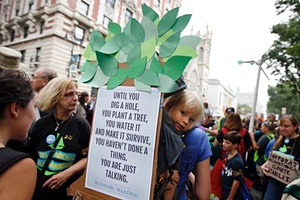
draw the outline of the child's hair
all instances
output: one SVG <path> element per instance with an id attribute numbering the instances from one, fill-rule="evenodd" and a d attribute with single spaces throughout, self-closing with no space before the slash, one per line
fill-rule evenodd
<path id="1" fill-rule="evenodd" d="M 232 144 L 239 144 L 241 140 L 242 136 L 236 131 L 230 131 L 226 134 L 224 134 L 224 139 L 226 140 L 230 140 L 228 141 L 232 142 Z"/>
<path id="2" fill-rule="evenodd" d="M 194 111 L 195 117 L 195 123 L 198 122 L 200 122 L 200 120 L 203 120 L 203 105 L 201 101 L 195 92 L 191 91 L 186 89 L 181 92 L 178 93 L 171 96 L 166 99 L 165 106 L 166 111 L 170 111 L 172 109 L 180 109 L 184 108 L 189 109 Z"/>

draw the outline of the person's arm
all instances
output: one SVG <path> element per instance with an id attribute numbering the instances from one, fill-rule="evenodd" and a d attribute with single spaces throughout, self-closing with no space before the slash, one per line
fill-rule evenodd
<path id="1" fill-rule="evenodd" d="M 240 181 L 238 180 L 234 180 L 232 185 L 228 198 L 227 196 L 227 200 L 233 200 L 239 187 L 240 183 Z"/>
<path id="2" fill-rule="evenodd" d="M 210 175 L 210 158 L 208 158 L 198 163 L 197 163 L 195 167 L 195 173 L 194 171 L 195 179 L 194 191 L 195 197 L 196 199 L 205 200 L 209 199 L 210 194 L 211 194 Z"/>
<path id="3" fill-rule="evenodd" d="M 1 195 L 0 199 L 3 200 L 27 200 L 32 198 L 36 183 L 37 171 L 36 166 L 34 162 L 31 158 L 25 158 L 12 165 L 11 167 L 1 174 L 0 189 L 1 187 Z"/>
<path id="4" fill-rule="evenodd" d="M 218 134 L 218 130 L 216 128 L 215 130 L 206 128 L 206 133 L 207 131 L 210 135 L 215 136 L 219 135 Z"/>
<path id="5" fill-rule="evenodd" d="M 65 170 L 59 173 L 54 175 L 44 183 L 42 187 L 48 187 L 52 189 L 57 189 L 59 188 L 72 176 L 82 172 L 85 170 L 87 163 L 87 158 L 83 158 L 76 163 Z"/>
<path id="6" fill-rule="evenodd" d="M 250 136 L 252 144 L 252 146 L 254 150 L 258 150 L 260 148 L 256 142 L 254 135 L 254 133 L 249 131 Z"/>

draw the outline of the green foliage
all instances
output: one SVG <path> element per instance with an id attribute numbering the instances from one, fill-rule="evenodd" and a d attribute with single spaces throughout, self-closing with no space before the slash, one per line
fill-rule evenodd
<path id="1" fill-rule="evenodd" d="M 149 91 L 151 86 L 155 86 L 162 92 L 172 92 L 177 89 L 177 85 L 175 81 L 180 77 L 190 60 L 198 55 L 195 49 L 201 39 L 195 36 L 189 37 L 185 36 L 181 38 L 181 33 L 187 25 L 192 15 L 185 15 L 177 17 L 179 10 L 178 6 L 171 10 L 160 19 L 158 14 L 151 8 L 144 4 L 142 5 L 143 17 L 141 23 L 134 19 L 130 19 L 124 28 L 122 33 L 122 28 L 117 23 L 109 23 L 108 28 L 108 33 L 105 40 L 100 32 L 94 30 L 90 37 L 91 39 L 85 50 L 83 55 L 87 62 L 82 70 L 83 74 L 79 81 L 96 87 L 100 87 L 107 84 L 107 89 L 112 89 L 120 85 L 128 78 L 133 78 L 136 89 L 145 91 Z M 127 68 L 119 65 L 126 62 Z M 156 53 L 159 53 L 161 60 L 158 59 Z M 99 78 L 103 80 L 94 80 Z"/>
<path id="2" fill-rule="evenodd" d="M 275 5 L 277 10 L 279 14 L 290 10 L 293 14 L 287 22 L 283 22 L 272 27 L 272 33 L 278 35 L 278 39 L 274 41 L 274 43 L 268 55 L 270 62 L 267 67 L 273 71 L 270 73 L 279 77 L 279 82 L 287 84 L 291 88 L 295 95 L 300 95 L 300 2 L 292 0 L 278 0 Z"/>
<path id="3" fill-rule="evenodd" d="M 293 92 L 293 88 L 290 87 L 289 84 L 285 83 L 280 83 L 275 86 L 269 86 L 268 90 L 269 100 L 267 104 L 267 113 L 275 113 L 281 115 L 281 110 L 284 106 L 286 109 L 286 114 L 291 114 L 297 118 L 298 119 L 300 119 L 300 97 Z"/>

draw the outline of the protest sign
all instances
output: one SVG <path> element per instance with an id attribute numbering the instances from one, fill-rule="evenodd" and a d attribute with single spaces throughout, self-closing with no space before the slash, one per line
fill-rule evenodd
<path id="1" fill-rule="evenodd" d="M 298 162 L 293 160 L 290 156 L 283 154 L 282 153 L 273 151 L 269 155 L 267 166 L 268 166 L 270 176 L 279 181 L 285 184 L 289 184 L 291 182 L 297 177 L 296 173 L 299 169 L 299 164 Z"/>
<path id="2" fill-rule="evenodd" d="M 87 169 L 85 186 L 96 191 L 103 193 L 122 199 L 150 199 L 150 189 L 152 177 L 154 152 L 158 117 L 161 93 L 153 87 L 150 93 L 137 90 L 133 87 L 120 86 L 112 90 L 108 90 L 104 87 L 99 90 L 97 99 L 95 117 L 90 144 L 88 165 Z"/>

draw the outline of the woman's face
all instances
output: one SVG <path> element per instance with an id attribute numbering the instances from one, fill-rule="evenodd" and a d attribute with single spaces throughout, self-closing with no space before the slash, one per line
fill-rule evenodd
<path id="1" fill-rule="evenodd" d="M 23 107 L 17 104 L 18 110 L 19 111 L 18 116 L 18 124 L 15 126 L 17 130 L 13 133 L 15 134 L 13 139 L 20 140 L 24 140 L 27 138 L 28 132 L 30 128 L 32 123 L 35 119 L 36 118 L 34 109 L 36 102 L 36 97 L 35 96 L 29 103 L 26 108 L 21 108 Z"/>
<path id="2" fill-rule="evenodd" d="M 290 120 L 282 120 L 280 123 L 280 133 L 284 136 L 288 138 L 292 136 L 295 132 L 295 131 L 298 127 L 299 126 L 294 126 Z"/>
<path id="3" fill-rule="evenodd" d="M 76 88 L 75 84 L 71 83 L 70 83 L 67 88 L 65 94 L 62 95 L 58 101 L 56 107 L 57 110 L 63 110 L 71 112 L 71 111 L 75 110 L 76 106 L 77 106 L 78 96 L 77 88 Z"/>
<path id="4" fill-rule="evenodd" d="M 265 134 L 269 132 L 270 132 L 266 124 L 263 122 L 261 125 L 261 129 L 260 127 L 261 132 Z"/>
<path id="5" fill-rule="evenodd" d="M 186 109 L 184 108 L 177 109 L 171 108 L 169 111 L 170 118 L 171 118 L 174 124 L 177 131 L 188 131 L 191 127 L 193 124 L 195 120 L 195 118 L 193 110 Z"/>

